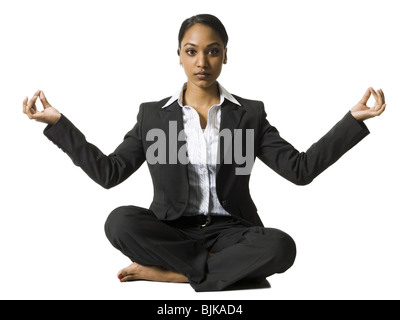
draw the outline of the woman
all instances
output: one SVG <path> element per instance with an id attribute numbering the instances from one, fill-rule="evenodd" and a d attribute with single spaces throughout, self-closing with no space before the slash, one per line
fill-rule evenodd
<path id="1" fill-rule="evenodd" d="M 131 260 L 132 264 L 118 273 L 119 281 L 144 280 L 175 282 L 189 282 L 196 291 L 222 290 L 238 284 L 257 285 L 273 274 L 285 272 L 295 261 L 296 247 L 292 238 L 281 230 L 264 227 L 249 193 L 248 185 L 252 163 L 256 157 L 285 178 L 297 184 L 308 184 L 369 133 L 363 121 L 381 114 L 386 106 L 382 90 L 368 89 L 362 99 L 323 137 L 306 152 L 299 152 L 281 137 L 276 129 L 267 121 L 263 103 L 232 95 L 217 82 L 223 65 L 227 63 L 227 50 L 228 36 L 222 23 L 215 16 L 203 14 L 184 20 L 179 33 L 178 55 L 188 79 L 179 93 L 157 102 L 141 104 L 136 124 L 112 154 L 106 156 L 95 146 L 87 142 L 83 134 L 62 114 L 50 105 L 42 91 L 37 91 L 30 101 L 27 96 L 23 102 L 23 111 L 29 118 L 48 124 L 43 133 L 59 147 L 96 182 L 108 189 L 122 182 L 147 161 L 154 185 L 154 198 L 149 209 L 132 206 L 119 207 L 110 214 L 105 225 L 106 234 L 111 243 Z M 372 93 L 377 103 L 370 109 L 366 104 Z M 35 102 L 39 96 L 44 108 L 43 112 L 36 109 Z"/>

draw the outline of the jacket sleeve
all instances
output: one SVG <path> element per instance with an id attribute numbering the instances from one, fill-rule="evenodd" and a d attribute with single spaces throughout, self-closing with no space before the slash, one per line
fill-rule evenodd
<path id="1" fill-rule="evenodd" d="M 288 180 L 298 185 L 305 185 L 311 183 L 313 179 L 334 163 L 344 154 L 369 134 L 369 130 L 363 122 L 359 122 L 351 115 L 350 111 L 327 133 L 317 142 L 312 145 L 306 152 L 299 152 L 289 143 L 280 137 L 278 130 L 269 123 L 267 119 L 263 103 L 262 102 L 260 108 L 261 116 L 260 120 L 261 122 L 260 141 L 258 145 L 257 157 L 279 174 Z"/>
<path id="2" fill-rule="evenodd" d="M 125 180 L 141 166 L 145 160 L 145 154 L 143 148 L 141 133 L 141 126 L 143 114 L 143 105 L 141 105 L 137 118 L 137 122 L 133 129 L 126 134 L 123 141 L 115 150 L 115 151 L 107 156 L 98 148 L 94 145 L 86 141 L 85 137 L 79 129 L 74 126 L 72 122 L 68 120 L 63 114 L 56 124 L 47 126 L 44 130 L 44 135 L 65 152 L 72 160 L 74 164 L 80 167 L 90 178 L 103 187 L 107 189 L 117 185 Z"/>

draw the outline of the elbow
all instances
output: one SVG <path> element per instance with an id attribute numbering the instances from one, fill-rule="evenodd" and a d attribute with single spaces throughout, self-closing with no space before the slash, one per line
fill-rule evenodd
<path id="1" fill-rule="evenodd" d="M 304 178 L 302 179 L 297 180 L 293 181 L 292 181 L 295 185 L 300 186 L 305 186 L 310 184 L 313 180 L 312 178 Z"/>
<path id="2" fill-rule="evenodd" d="M 106 179 L 108 180 L 100 180 L 102 181 L 95 180 L 95 182 L 105 189 L 110 189 L 116 185 L 116 183 L 113 183 L 113 181 Z"/>
<path id="3" fill-rule="evenodd" d="M 112 188 L 113 186 L 114 185 L 106 184 L 101 184 L 102 187 L 107 190 Z"/>
<path id="4" fill-rule="evenodd" d="M 107 190 L 112 188 L 116 186 L 117 184 L 118 186 L 118 183 L 111 181 L 104 181 L 106 182 L 99 183 L 104 189 L 108 189 Z"/>
<path id="5" fill-rule="evenodd" d="M 299 186 L 305 186 L 311 184 L 316 176 L 307 172 L 308 173 L 303 172 L 303 174 L 298 175 L 295 180 L 294 183 Z"/>
<path id="6" fill-rule="evenodd" d="M 302 172 L 296 171 L 291 171 L 289 172 L 285 172 L 282 174 L 281 175 L 289 181 L 294 184 L 300 186 L 305 186 L 309 184 L 314 180 L 315 176 L 314 176 L 303 171 Z"/>
<path id="7" fill-rule="evenodd" d="M 303 172 L 298 172 L 295 174 L 288 175 L 288 180 L 296 185 L 300 186 L 304 186 L 308 185 L 314 180 L 315 176 L 312 175 L 307 172 L 301 171 Z"/>

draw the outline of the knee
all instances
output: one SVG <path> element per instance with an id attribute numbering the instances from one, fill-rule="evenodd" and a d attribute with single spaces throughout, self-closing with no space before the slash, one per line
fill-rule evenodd
<path id="1" fill-rule="evenodd" d="M 289 269 L 294 263 L 296 256 L 296 245 L 294 241 L 291 236 L 290 236 L 284 232 L 279 230 L 275 230 L 276 235 L 275 236 L 274 247 L 275 245 L 275 258 L 274 256 L 275 264 L 277 269 L 276 273 L 282 273 Z"/>
<path id="2" fill-rule="evenodd" d="M 126 218 L 126 214 L 127 208 L 123 206 L 122 206 L 115 209 L 111 212 L 106 220 L 105 225 L 104 227 L 107 238 L 111 241 L 119 232 L 125 223 Z"/>
<path id="3" fill-rule="evenodd" d="M 144 214 L 148 215 L 148 210 L 143 208 L 132 206 L 122 206 L 115 209 L 111 212 L 106 220 L 104 228 L 107 238 L 112 242 L 112 240 L 118 238 L 123 234 L 128 232 L 130 233 L 134 233 L 135 227 L 140 224 L 141 218 Z"/>

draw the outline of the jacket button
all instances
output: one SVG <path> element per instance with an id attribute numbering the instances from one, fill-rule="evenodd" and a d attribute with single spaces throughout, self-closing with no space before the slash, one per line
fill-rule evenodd
<path id="1" fill-rule="evenodd" d="M 227 200 L 223 200 L 221 203 L 222 206 L 224 207 L 228 205 L 228 201 Z"/>

